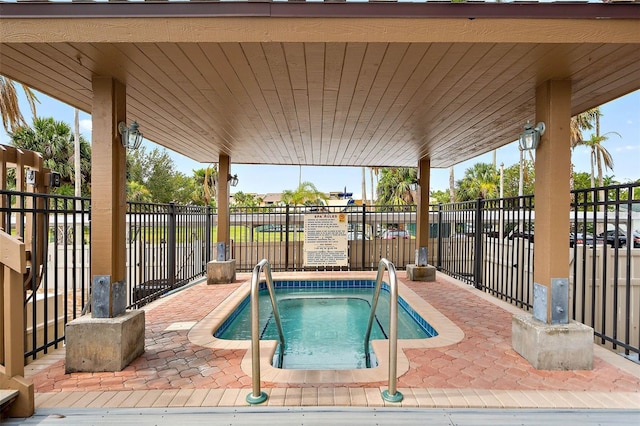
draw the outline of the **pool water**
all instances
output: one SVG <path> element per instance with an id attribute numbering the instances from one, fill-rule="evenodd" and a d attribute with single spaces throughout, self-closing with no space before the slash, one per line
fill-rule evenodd
<path id="1" fill-rule="evenodd" d="M 279 346 L 274 357 L 274 366 L 287 369 L 350 369 L 367 367 L 364 348 L 364 338 L 370 312 L 375 282 L 371 280 L 355 280 L 355 284 L 340 287 L 339 280 L 335 286 L 326 287 L 328 283 L 321 281 L 316 284 L 290 286 L 290 282 L 275 282 L 274 286 L 285 339 L 285 349 L 281 358 Z M 248 296 L 233 314 L 213 335 L 218 338 L 236 340 L 251 340 L 250 300 Z M 398 339 L 422 339 L 434 336 L 438 333 L 401 300 L 398 312 Z M 278 334 L 267 290 L 260 291 L 260 340 L 278 340 Z M 383 284 L 370 339 L 387 339 L 389 326 L 389 293 Z M 376 366 L 374 356 L 370 366 Z"/>

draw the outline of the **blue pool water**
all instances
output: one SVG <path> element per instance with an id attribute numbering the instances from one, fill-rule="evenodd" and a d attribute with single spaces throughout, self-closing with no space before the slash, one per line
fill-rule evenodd
<path id="1" fill-rule="evenodd" d="M 274 286 L 285 338 L 285 348 L 281 365 L 276 365 L 281 348 L 277 349 L 273 364 L 277 367 L 292 369 L 343 369 L 366 368 L 363 341 L 370 312 L 375 280 L 334 280 L 330 281 L 275 281 Z M 418 339 L 436 336 L 437 332 L 409 306 L 400 297 L 398 315 L 398 339 Z M 234 340 L 251 340 L 250 300 L 248 296 L 214 334 L 218 338 Z M 267 289 L 261 287 L 260 298 L 260 338 L 266 340 L 277 340 L 278 336 Z M 388 338 L 389 288 L 383 283 L 370 340 Z"/>

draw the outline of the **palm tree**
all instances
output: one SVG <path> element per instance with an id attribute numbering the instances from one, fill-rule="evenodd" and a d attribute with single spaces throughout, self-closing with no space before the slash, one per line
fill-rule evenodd
<path id="1" fill-rule="evenodd" d="M 379 204 L 390 205 L 407 205 L 416 204 L 411 189 L 411 185 L 417 181 L 417 168 L 402 167 L 400 168 L 381 168 L 381 177 L 377 189 L 377 197 Z"/>
<path id="2" fill-rule="evenodd" d="M 216 183 L 218 179 L 218 171 L 216 165 L 212 165 L 204 169 L 193 170 L 194 175 L 193 176 L 196 186 L 196 192 L 193 197 L 194 201 L 201 202 L 206 206 L 211 205 L 215 205 L 216 187 Z"/>
<path id="3" fill-rule="evenodd" d="M 74 158 L 75 154 L 74 141 L 74 136 L 69 125 L 61 121 L 56 121 L 52 118 L 44 118 L 36 117 L 33 122 L 33 127 L 18 127 L 15 132 L 9 132 L 14 147 L 35 151 L 43 154 L 44 166 L 59 173 L 63 185 L 71 185 L 75 181 Z M 84 138 L 80 136 L 80 162 L 81 180 L 85 185 L 90 182 L 91 168 L 91 149 L 89 144 Z"/>
<path id="4" fill-rule="evenodd" d="M 24 127 L 28 126 L 20 110 L 17 93 L 14 81 L 4 76 L 0 75 L 0 114 L 2 118 L 2 122 L 4 129 L 8 132 L 13 132 L 17 131 L 19 127 Z M 21 84 L 34 119 L 36 116 L 35 102 L 39 102 L 34 93 L 28 86 Z"/>
<path id="5" fill-rule="evenodd" d="M 484 163 L 476 163 L 474 166 L 466 170 L 463 179 L 458 182 L 458 199 L 461 201 L 471 200 L 479 198 L 495 198 L 498 196 L 499 182 L 499 175 L 496 169 L 492 164 Z"/>
<path id="6" fill-rule="evenodd" d="M 287 190 L 283 191 L 281 199 L 283 203 L 296 206 L 301 205 L 323 205 L 328 196 L 318 190 L 312 182 L 303 182 L 294 190 Z"/>
<path id="7" fill-rule="evenodd" d="M 602 114 L 599 107 L 591 109 L 572 118 L 571 123 L 571 145 L 572 149 L 578 146 L 585 146 L 590 148 L 591 183 L 592 187 L 596 187 L 596 176 L 595 171 L 597 168 L 597 174 L 598 186 L 603 186 L 604 180 L 602 165 L 613 171 L 613 158 L 606 148 L 601 144 L 608 139 L 607 135 L 612 134 L 620 135 L 616 132 L 608 132 L 602 136 L 600 133 L 600 118 Z M 595 124 L 595 133 L 590 139 L 585 140 L 582 135 L 582 131 L 592 130 Z"/>
<path id="8" fill-rule="evenodd" d="M 127 200 L 135 202 L 151 202 L 151 194 L 144 184 L 136 181 L 130 181 L 126 183 Z"/>

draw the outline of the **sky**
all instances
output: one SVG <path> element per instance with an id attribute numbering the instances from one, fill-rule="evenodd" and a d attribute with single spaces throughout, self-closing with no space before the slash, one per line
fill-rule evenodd
<path id="1" fill-rule="evenodd" d="M 362 169 L 357 167 L 283 166 L 268 166 L 231 164 L 231 174 L 238 174 L 239 184 L 231 192 L 239 191 L 262 194 L 296 188 L 299 180 L 312 182 L 322 192 L 345 191 L 352 192 L 355 199 L 360 199 L 362 191 Z M 614 159 L 614 171 L 605 171 L 605 175 L 613 175 L 616 180 L 623 183 L 640 179 L 640 90 L 601 106 L 601 134 L 608 134 L 609 139 L 603 143 Z M 66 122 L 73 128 L 74 116 L 74 108 L 36 91 L 40 103 L 36 106 L 38 117 L 49 117 Z M 498 165 L 503 163 L 506 168 L 517 163 L 519 159 L 517 142 L 512 142 L 497 150 L 496 159 Z M 208 166 L 168 150 L 178 171 L 190 176 L 194 170 Z M 587 147 L 578 147 L 573 151 L 572 160 L 576 172 L 590 172 L 589 162 L 590 152 Z M 431 168 L 431 190 L 448 190 L 449 169 Z M 493 162 L 493 154 L 489 153 L 453 166 L 456 180 L 463 177 L 464 171 L 478 162 Z M 91 140 L 91 115 L 80 112 L 80 132 L 87 140 Z M 21 109 L 26 120 L 31 124 L 31 113 L 25 99 L 22 90 L 18 88 Z M 366 174 L 367 199 L 371 196 L 370 173 L 368 168 Z M 0 143 L 8 144 L 10 137 L 3 131 L 0 135 Z M 151 142 L 144 141 L 148 151 L 158 146 Z M 587 133 L 582 136 L 588 139 L 591 134 Z"/>

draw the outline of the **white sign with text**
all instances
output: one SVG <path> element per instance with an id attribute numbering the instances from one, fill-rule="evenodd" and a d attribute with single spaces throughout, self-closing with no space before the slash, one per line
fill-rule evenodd
<path id="1" fill-rule="evenodd" d="M 304 267 L 329 266 L 348 266 L 348 245 L 347 241 L 348 221 L 347 214 L 343 213 L 316 213 L 312 214 L 305 214 L 304 219 Z"/>

